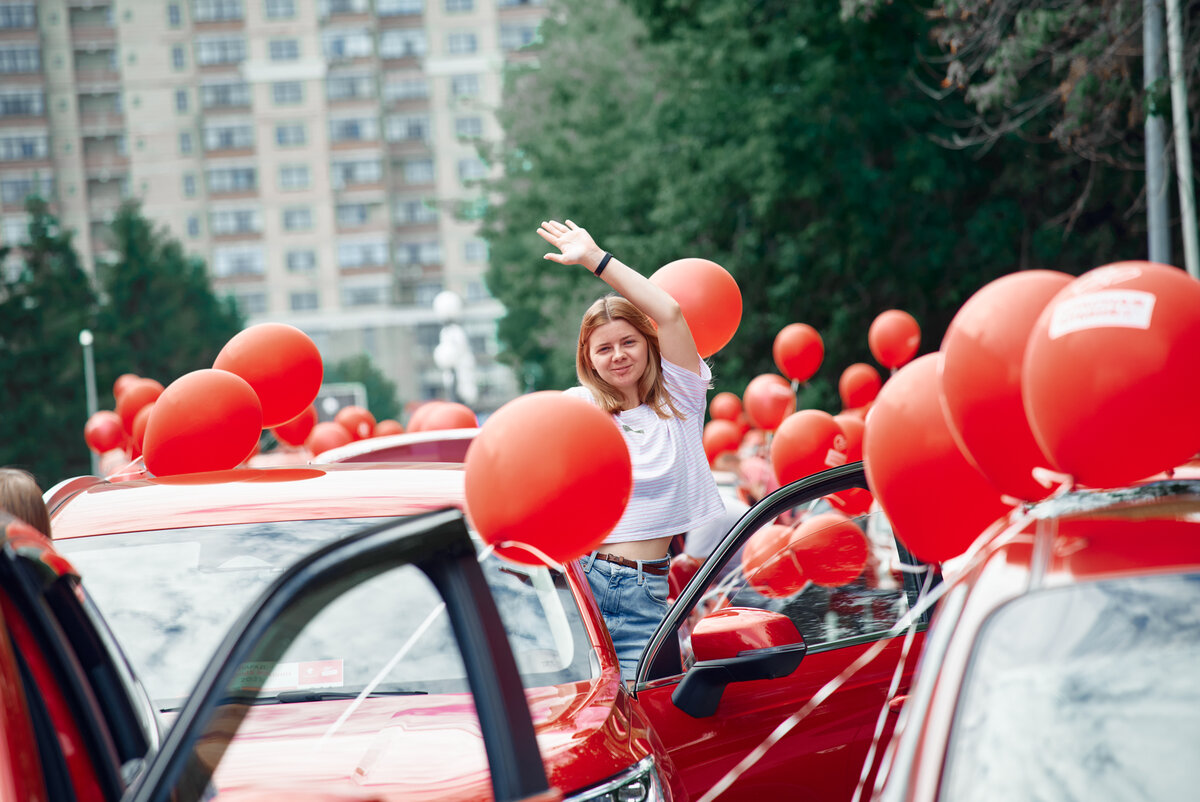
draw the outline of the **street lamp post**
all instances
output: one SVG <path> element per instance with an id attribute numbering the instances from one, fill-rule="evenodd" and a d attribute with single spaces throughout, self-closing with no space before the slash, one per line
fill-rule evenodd
<path id="1" fill-rule="evenodd" d="M 442 325 L 438 344 L 434 349 L 433 355 L 435 363 L 442 372 L 443 386 L 447 400 L 460 402 L 470 405 L 477 401 L 477 387 L 474 376 L 475 361 L 466 332 L 458 322 L 463 313 L 463 302 L 461 297 L 452 291 L 443 291 L 434 298 L 434 311 Z"/>
<path id="2" fill-rule="evenodd" d="M 84 361 L 85 382 L 87 413 L 89 421 L 98 410 L 98 406 L 93 351 L 94 334 L 88 329 L 82 329 L 79 333 L 79 342 L 82 348 Z M 89 448 L 92 475 L 99 475 L 99 455 Z"/>

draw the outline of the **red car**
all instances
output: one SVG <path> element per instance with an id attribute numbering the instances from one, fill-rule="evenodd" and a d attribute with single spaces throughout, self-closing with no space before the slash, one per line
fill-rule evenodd
<path id="1" fill-rule="evenodd" d="M 848 801 L 892 731 L 897 695 L 905 693 L 914 660 L 899 666 L 906 639 L 891 629 L 916 602 L 918 580 L 912 572 L 885 569 L 910 561 L 878 513 L 858 520 L 874 542 L 880 569 L 837 589 L 811 586 L 779 598 L 758 595 L 728 560 L 755 531 L 778 520 L 803 516 L 826 494 L 866 485 L 858 463 L 783 487 L 750 511 L 686 586 L 644 654 L 635 684 L 623 684 L 606 630 L 578 563 L 556 570 L 515 565 L 481 550 L 479 558 L 515 655 L 549 783 L 570 799 L 699 800 L 793 716 L 795 725 L 728 786 L 721 799 L 752 799 L 766 794 Z M 164 716 L 171 716 L 189 695 L 203 665 L 240 609 L 300 555 L 375 520 L 402 518 L 463 503 L 462 465 L 432 462 L 423 464 L 353 463 L 67 484 L 47 498 L 59 547 L 86 571 L 94 594 Z M 359 789 L 387 799 L 481 799 L 490 795 L 488 763 L 462 665 L 438 597 L 413 569 L 402 581 L 366 582 L 322 613 L 269 673 L 255 678 L 260 690 L 215 777 L 222 795 L 269 787 Z M 918 652 L 925 627 L 921 623 L 908 655 Z M 860 668 L 855 661 L 879 651 Z"/>
<path id="2" fill-rule="evenodd" d="M 1200 789 L 1200 681 L 1200 481 L 1177 478 L 1113 490 L 1075 492 L 1037 504 L 990 528 L 978 556 L 946 571 L 944 590 L 928 638 L 882 788 L 873 798 L 890 802 L 929 800 L 981 800 L 1186 799 Z"/>

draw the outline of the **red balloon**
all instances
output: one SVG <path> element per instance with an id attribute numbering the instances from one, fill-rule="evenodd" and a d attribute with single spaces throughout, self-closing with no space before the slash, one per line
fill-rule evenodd
<path id="1" fill-rule="evenodd" d="M 761 374 L 750 381 L 743 395 L 746 413 L 754 425 L 766 431 L 772 431 L 779 427 L 783 420 L 795 410 L 796 398 L 789 382 L 777 374 Z"/>
<path id="2" fill-rule="evenodd" d="M 103 453 L 121 447 L 124 441 L 125 434 L 119 415 L 113 410 L 100 410 L 90 416 L 84 427 L 84 439 L 90 449 L 97 453 Z"/>
<path id="3" fill-rule="evenodd" d="M 716 394 L 710 402 L 709 407 L 710 416 L 713 420 L 722 419 L 736 422 L 743 411 L 742 400 L 736 394 L 729 392 L 722 392 Z"/>
<path id="4" fill-rule="evenodd" d="M 780 424 L 770 444 L 770 458 L 776 477 L 782 486 L 824 470 L 844 464 L 847 460 L 845 436 L 831 414 L 820 410 L 810 409 L 797 412 L 789 416 Z"/>
<path id="5" fill-rule="evenodd" d="M 590 403 L 552 390 L 518 396 L 491 415 L 470 444 L 464 461 L 464 486 L 467 511 L 476 529 L 486 542 L 499 546 L 498 551 L 518 563 L 541 564 L 539 556 L 515 544 L 528 544 L 559 563 L 575 559 L 597 548 L 622 517 L 632 489 L 632 465 L 626 444 L 612 417 Z"/>
<path id="6" fill-rule="evenodd" d="M 896 369 L 906 364 L 915 356 L 920 344 L 920 329 L 916 320 L 907 312 L 893 309 L 885 311 L 876 317 L 869 328 L 868 335 L 868 342 L 871 353 L 882 366 L 892 369 Z"/>
<path id="7" fill-rule="evenodd" d="M 700 258 L 684 258 L 666 264 L 650 276 L 650 280 L 671 295 L 680 306 L 696 344 L 699 355 L 705 358 L 717 352 L 731 340 L 739 325 L 742 313 L 742 300 L 740 290 L 735 280 L 724 268 L 714 262 Z"/>
<path id="8" fill-rule="evenodd" d="M 138 378 L 127 383 L 121 395 L 117 400 L 116 411 L 120 418 L 125 432 L 131 433 L 134 419 L 138 411 L 148 404 L 157 400 L 164 391 L 163 385 L 154 379 L 144 378 Z"/>
<path id="9" fill-rule="evenodd" d="M 403 434 L 405 430 L 403 426 L 397 421 L 393 419 L 385 419 L 377 422 L 374 428 L 373 436 L 376 437 L 399 434 Z"/>
<path id="10" fill-rule="evenodd" d="M 822 362 L 824 355 L 823 341 L 819 333 L 811 326 L 801 323 L 791 323 L 780 330 L 773 343 L 773 355 L 775 363 L 783 375 L 796 381 L 805 382 L 815 374 Z"/>
<path id="11" fill-rule="evenodd" d="M 720 419 L 708 421 L 704 428 L 702 438 L 703 446 L 710 465 L 719 454 L 726 452 L 736 452 L 741 442 L 742 434 L 738 425 L 732 421 Z"/>
<path id="12" fill-rule="evenodd" d="M 305 447 L 315 456 L 331 449 L 345 445 L 353 441 L 353 437 L 346 428 L 333 421 L 317 422 L 312 428 L 305 442 Z"/>
<path id="13" fill-rule="evenodd" d="M 365 408 L 355 405 L 348 405 L 338 410 L 334 417 L 334 421 L 345 428 L 351 434 L 352 440 L 360 440 L 372 436 L 376 422 L 375 417 Z"/>
<path id="14" fill-rule="evenodd" d="M 480 426 L 475 412 L 465 405 L 457 402 L 440 402 L 420 418 L 421 431 L 428 431 L 476 428 Z"/>
<path id="15" fill-rule="evenodd" d="M 140 378 L 137 374 L 129 373 L 123 373 L 115 380 L 112 389 L 114 400 L 119 400 L 120 397 L 132 382 Z"/>
<path id="16" fill-rule="evenodd" d="M 1074 277 L 1060 271 L 1028 270 L 1007 275 L 987 284 L 970 297 L 953 317 L 941 346 L 942 357 L 939 378 L 942 403 L 950 429 L 963 453 L 1001 493 L 1032 502 L 1046 497 L 1053 491 L 1033 479 L 1032 467 L 1050 465 L 1035 440 L 1023 407 L 1021 384 L 1022 363 L 1029 336 L 1043 309 Z"/>
<path id="17" fill-rule="evenodd" d="M 806 576 L 816 584 L 826 587 L 836 587 L 846 585 L 860 576 L 866 564 L 869 546 L 864 532 L 848 518 L 840 513 L 823 513 L 804 519 L 791 536 L 790 547 L 794 550 Z"/>
<path id="18" fill-rule="evenodd" d="M 899 370 L 883 387 L 866 422 L 863 445 L 864 466 L 871 491 L 890 520 L 896 534 L 916 557 L 933 564 L 962 554 L 985 528 L 1009 510 L 994 487 L 968 462 L 956 445 L 941 407 L 937 384 L 939 351 L 920 357 Z"/>
<path id="19" fill-rule="evenodd" d="M 874 400 L 880 391 L 882 384 L 882 380 L 875 368 L 865 363 L 856 363 L 847 367 L 840 376 L 838 388 L 840 397 L 845 408 L 850 409 L 863 406 Z"/>
<path id="20" fill-rule="evenodd" d="M 262 414 L 259 400 L 252 387 L 242 378 L 224 370 L 202 369 L 185 374 L 171 383 L 158 398 L 146 426 L 144 441 L 144 457 L 147 470 L 158 476 L 231 469 L 245 460 L 256 446 L 262 427 Z"/>
<path id="21" fill-rule="evenodd" d="M 323 377 L 323 367 L 320 353 L 311 338 L 299 329 L 282 323 L 264 323 L 248 327 L 231 338 L 219 353 L 213 368 L 226 370 L 242 377 L 254 388 L 262 404 L 264 426 L 271 428 L 293 419 L 316 399 Z"/>
<path id="22" fill-rule="evenodd" d="M 285 444 L 293 446 L 302 446 L 305 442 L 318 420 L 318 415 L 314 405 L 310 404 L 296 417 L 271 429 L 276 439 Z"/>
<path id="23" fill-rule="evenodd" d="M 807 582 L 803 567 L 789 545 L 793 530 L 789 527 L 778 524 L 770 524 L 758 530 L 748 538 L 742 551 L 741 562 L 742 571 L 751 587 L 762 595 L 775 598 L 791 596 L 804 588 Z"/>
<path id="24" fill-rule="evenodd" d="M 855 462 L 862 460 L 862 442 L 865 425 L 862 418 L 849 412 L 844 412 L 832 417 L 846 437 L 846 462 Z M 851 488 L 825 497 L 837 510 L 851 516 L 862 515 L 870 509 L 873 498 L 868 490 L 861 488 Z"/>
<path id="25" fill-rule="evenodd" d="M 438 406 L 447 402 L 436 400 L 430 400 L 421 404 L 411 413 L 407 429 L 408 432 L 419 432 L 424 430 L 424 421 Z"/>
<path id="26" fill-rule="evenodd" d="M 156 402 L 151 402 L 140 409 L 134 418 L 131 430 L 131 439 L 137 451 L 141 453 L 144 449 L 144 443 L 145 431 L 152 411 Z"/>
<path id="27" fill-rule="evenodd" d="M 1200 375 L 1195 363 L 1200 347 L 1200 284 L 1177 267 L 1133 260 L 1104 266 L 1079 276 L 1058 293 L 1041 314 L 1029 338 L 1023 361 L 1022 392 L 1025 411 L 1037 444 L 1059 470 L 1072 475 L 1078 483 L 1094 487 L 1119 487 L 1180 465 L 1200 451 L 1200 415 L 1196 414 Z"/>

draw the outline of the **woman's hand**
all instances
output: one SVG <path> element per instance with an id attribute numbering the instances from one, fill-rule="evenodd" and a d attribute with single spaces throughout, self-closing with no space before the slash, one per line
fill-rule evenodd
<path id="1" fill-rule="evenodd" d="M 558 249 L 562 253 L 548 253 L 544 255 L 545 259 L 564 265 L 579 264 L 594 272 L 604 253 L 596 244 L 588 232 L 568 219 L 565 225 L 556 221 L 547 221 L 542 223 L 537 232 L 546 241 Z"/>

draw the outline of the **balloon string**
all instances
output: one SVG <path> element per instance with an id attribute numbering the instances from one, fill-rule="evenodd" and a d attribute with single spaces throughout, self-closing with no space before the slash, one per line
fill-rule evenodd
<path id="1" fill-rule="evenodd" d="M 510 549 L 519 549 L 528 552 L 540 560 L 543 564 L 560 572 L 564 571 L 563 564 L 551 558 L 547 554 L 536 547 L 530 544 L 518 541 L 503 541 L 495 545 L 499 548 Z"/>

